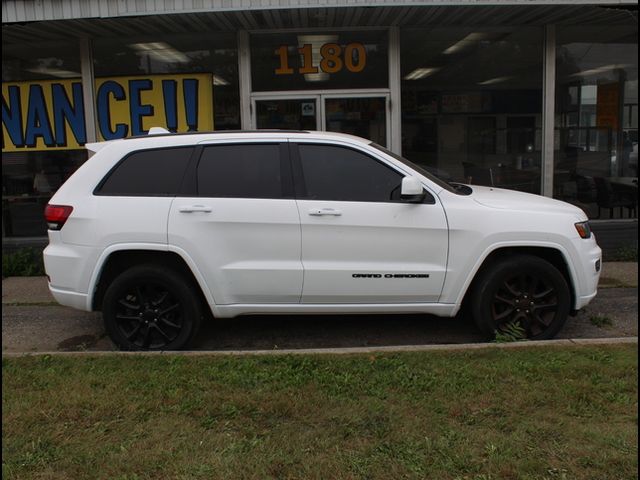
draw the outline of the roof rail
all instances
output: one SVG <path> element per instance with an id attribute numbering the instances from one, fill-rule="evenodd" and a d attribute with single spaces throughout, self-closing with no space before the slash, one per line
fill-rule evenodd
<path id="1" fill-rule="evenodd" d="M 151 127 L 148 132 L 148 135 L 161 135 L 170 134 L 171 132 L 166 129 L 162 127 Z"/>

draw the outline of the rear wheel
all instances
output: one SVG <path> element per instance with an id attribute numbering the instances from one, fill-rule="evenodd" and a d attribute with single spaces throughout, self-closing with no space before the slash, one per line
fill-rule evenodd
<path id="1" fill-rule="evenodd" d="M 183 348 L 191 341 L 197 332 L 202 314 L 199 298 L 192 283 L 174 270 L 154 265 L 135 266 L 116 277 L 105 293 L 102 310 L 106 331 L 117 346 L 124 350 L 175 350 Z"/>
<path id="2" fill-rule="evenodd" d="M 517 325 L 523 330 L 527 338 L 536 340 L 553 338 L 561 329 L 569 315 L 571 298 L 568 285 L 562 274 L 550 263 L 538 257 L 527 255 L 518 255 L 499 260 L 480 275 L 472 293 L 471 306 L 474 319 L 481 330 L 488 335 L 493 335 L 497 332 L 505 332 Z"/>

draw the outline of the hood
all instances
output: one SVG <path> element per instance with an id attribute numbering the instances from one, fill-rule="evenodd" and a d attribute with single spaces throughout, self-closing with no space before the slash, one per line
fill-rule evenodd
<path id="1" fill-rule="evenodd" d="M 473 189 L 472 198 L 478 203 L 487 207 L 499 209 L 528 211 L 571 214 L 578 217 L 581 220 L 587 220 L 587 216 L 582 210 L 575 206 L 568 203 L 539 195 L 492 187 L 477 186 L 475 185 L 471 187 Z"/>

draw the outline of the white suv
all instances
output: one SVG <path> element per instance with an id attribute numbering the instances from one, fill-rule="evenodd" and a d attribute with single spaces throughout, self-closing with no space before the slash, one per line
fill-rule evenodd
<path id="1" fill-rule="evenodd" d="M 560 330 L 568 315 L 585 306 L 597 293 L 601 255 L 584 213 L 574 206 L 540 196 L 486 187 L 447 184 L 402 158 L 369 141 L 349 135 L 315 132 L 258 131 L 185 134 L 163 134 L 87 145 L 95 153 L 56 193 L 44 213 L 49 226 L 49 245 L 43 253 L 51 291 L 59 303 L 87 311 L 102 310 L 108 334 L 121 349 L 180 349 L 192 340 L 203 316 L 230 317 L 245 314 L 388 313 L 421 313 L 453 317 L 465 304 L 481 329 L 489 334 L 518 323 L 532 339 L 550 338 Z"/>

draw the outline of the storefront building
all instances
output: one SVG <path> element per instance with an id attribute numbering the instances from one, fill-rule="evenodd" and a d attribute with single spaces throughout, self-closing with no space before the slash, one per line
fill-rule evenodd
<path id="1" fill-rule="evenodd" d="M 70 0 L 3 1 L 2 114 L 3 246 L 45 242 L 46 230 L 41 211 L 53 193 L 87 158 L 84 143 L 144 134 L 154 125 L 178 132 L 272 128 L 324 130 L 350 133 L 368 138 L 420 164 L 446 180 L 514 189 L 561 199 L 579 206 L 605 231 L 605 225 L 637 246 L 638 62 L 638 28 L 637 1 L 559 1 L 553 5 L 540 1 L 404 1 L 333 2 L 305 1 L 175 0 L 163 1 L 116 0 L 79 2 Z"/>

